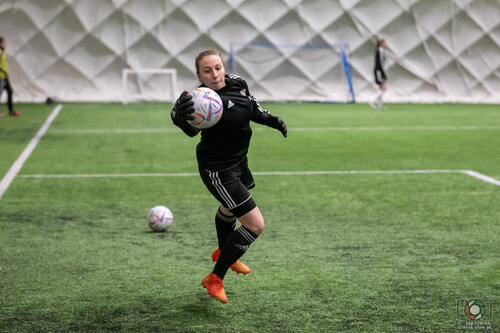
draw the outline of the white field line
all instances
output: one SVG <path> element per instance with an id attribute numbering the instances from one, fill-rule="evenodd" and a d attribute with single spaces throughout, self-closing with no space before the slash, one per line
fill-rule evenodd
<path id="1" fill-rule="evenodd" d="M 427 173 L 461 173 L 461 170 L 368 170 L 364 171 L 364 170 L 357 171 L 351 170 L 353 171 L 273 171 L 251 172 L 255 175 L 334 175 L 357 174 L 404 174 Z M 126 174 L 29 174 L 21 175 L 18 177 L 27 178 L 102 178 L 125 177 L 175 177 L 198 176 L 198 173 L 130 173 Z"/>
<path id="2" fill-rule="evenodd" d="M 49 132 L 52 134 L 136 134 L 157 133 L 172 133 L 176 132 L 181 133 L 183 132 L 179 129 L 175 128 L 159 128 L 155 129 L 53 129 Z"/>
<path id="3" fill-rule="evenodd" d="M 288 128 L 289 131 L 304 132 L 312 132 L 325 131 L 329 132 L 356 131 L 439 131 L 474 130 L 500 130 L 500 126 L 404 126 L 400 127 L 382 126 L 377 127 L 294 127 Z M 159 133 L 182 133 L 180 129 L 174 128 L 128 129 L 105 129 L 53 129 L 49 132 L 52 134 L 136 134 Z M 258 127 L 253 129 L 255 131 L 261 131 L 265 128 Z"/>
<path id="4" fill-rule="evenodd" d="M 500 186 L 500 181 L 493 178 L 471 170 L 464 170 L 463 173 L 481 180 L 495 185 Z"/>
<path id="5" fill-rule="evenodd" d="M 130 173 L 126 174 L 26 174 L 20 175 L 17 177 L 26 178 L 108 178 L 131 177 L 190 177 L 200 175 L 197 173 Z"/>
<path id="6" fill-rule="evenodd" d="M 471 170 L 449 170 L 431 169 L 429 170 L 358 170 L 336 171 L 273 171 L 253 172 L 254 175 L 337 175 L 362 174 L 424 174 L 447 173 L 455 173 L 464 174 L 495 185 L 500 186 L 500 181 Z M 18 177 L 27 178 L 102 178 L 125 177 L 185 177 L 198 176 L 198 173 L 131 173 L 127 174 L 29 174 L 21 175 Z"/>
<path id="7" fill-rule="evenodd" d="M 398 126 L 394 127 L 390 126 L 378 126 L 374 127 L 298 127 L 288 129 L 294 131 L 427 131 L 468 130 L 500 130 L 500 126 Z"/>
<path id="8" fill-rule="evenodd" d="M 37 145 L 40 140 L 47 130 L 62 108 L 62 105 L 58 104 L 54 109 L 36 134 L 29 143 L 21 154 L 8 171 L 0 182 L 0 200 L 12 181 L 16 176 Z"/>

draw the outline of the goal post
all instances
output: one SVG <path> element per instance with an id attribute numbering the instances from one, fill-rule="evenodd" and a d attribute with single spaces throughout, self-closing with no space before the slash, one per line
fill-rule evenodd
<path id="1" fill-rule="evenodd" d="M 177 78 L 177 71 L 173 68 L 147 68 L 135 69 L 127 68 L 122 70 L 122 100 L 123 104 L 127 104 L 131 100 L 163 101 L 167 101 L 171 102 L 175 101 L 177 88 L 176 86 Z M 129 77 L 134 75 L 137 79 L 134 83 L 134 92 L 130 92 Z"/>
<path id="2" fill-rule="evenodd" d="M 302 44 L 289 44 L 253 43 L 234 43 L 230 44 L 229 61 L 229 68 L 234 73 L 251 75 L 255 82 L 262 87 L 277 88 L 269 93 L 271 99 L 277 100 L 316 101 L 334 102 L 338 101 L 355 103 L 355 95 L 349 58 L 349 47 L 347 43 L 331 44 L 323 42 L 313 42 Z M 288 83 L 285 79 L 279 79 L 280 76 L 291 78 Z M 287 95 L 283 94 L 286 89 L 293 91 Z"/>

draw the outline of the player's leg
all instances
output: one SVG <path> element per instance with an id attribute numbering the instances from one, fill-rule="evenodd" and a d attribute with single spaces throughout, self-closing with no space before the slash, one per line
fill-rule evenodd
<path id="1" fill-rule="evenodd" d="M 219 258 L 221 251 L 230 235 L 231 235 L 235 228 L 236 222 L 236 217 L 226 208 L 221 204 L 215 218 L 216 229 L 218 238 L 218 243 L 219 247 L 213 251 L 212 256 L 212 261 L 217 262 Z M 239 260 L 238 260 L 230 266 L 231 270 L 239 274 L 247 274 L 251 272 L 250 268 L 244 264 Z"/>
<path id="2" fill-rule="evenodd" d="M 230 235 L 234 230 L 236 223 L 236 217 L 226 208 L 221 204 L 217 211 L 215 218 L 215 222 L 218 241 L 219 249 L 222 249 L 226 241 Z"/>
<path id="3" fill-rule="evenodd" d="M 212 272 L 203 279 L 201 283 L 203 287 L 207 289 L 208 293 L 223 303 L 227 303 L 227 297 L 224 290 L 223 280 L 229 267 L 239 264 L 244 265 L 239 262 L 239 258 L 243 255 L 264 229 L 264 220 L 258 208 L 254 205 L 253 209 L 238 218 L 242 225 L 232 232 L 221 251 L 218 259 Z M 239 215 L 236 211 L 234 215 Z"/>
<path id="4" fill-rule="evenodd" d="M 374 71 L 375 82 L 378 88 L 378 90 L 375 99 L 369 103 L 372 108 L 376 110 L 380 107 L 378 106 L 381 93 L 380 87 L 382 83 L 382 81 L 381 72 L 377 70 Z"/>
<path id="5" fill-rule="evenodd" d="M 216 214 L 215 220 L 218 242 L 221 246 L 225 243 L 225 239 L 227 239 L 234 229 L 235 218 L 232 213 L 223 207 L 223 202 L 228 199 L 226 193 L 222 191 L 221 186 L 220 174 L 216 171 L 212 171 L 207 169 L 199 168 L 199 172 L 202 180 L 209 191 L 221 204 Z M 211 296 L 219 300 L 223 303 L 227 303 L 227 298 L 225 293 L 222 279 L 212 272 L 202 279 L 201 284 Z M 212 255 L 213 258 L 216 254 L 218 258 L 217 250 Z"/>
<path id="6" fill-rule="evenodd" d="M 224 246 L 225 242 L 234 230 L 236 223 L 236 216 L 227 208 L 224 206 L 231 207 L 236 204 L 228 191 L 238 186 L 239 179 L 233 173 L 226 171 L 213 171 L 204 169 L 200 169 L 200 174 L 203 181 L 207 188 L 211 193 L 221 204 L 219 207 L 215 216 L 215 221 L 218 243 L 218 248 L 212 255 L 212 260 L 217 261 L 220 251 Z"/>
<path id="7" fill-rule="evenodd" d="M 221 251 L 218 259 L 212 272 L 222 279 L 224 279 L 226 272 L 230 267 L 234 270 L 241 273 L 250 273 L 250 269 L 240 262 L 239 259 L 243 256 L 250 246 L 262 232 L 264 228 L 264 219 L 258 207 L 254 206 L 251 210 L 238 218 L 242 225 L 238 228 L 230 235 Z"/>
<path id="8" fill-rule="evenodd" d="M 5 88 L 7 92 L 8 102 L 8 107 L 10 116 L 19 116 L 22 114 L 19 112 L 14 110 L 13 107 L 13 90 L 8 79 L 5 79 Z"/>
<path id="9" fill-rule="evenodd" d="M 213 251 L 212 256 L 212 261 L 216 263 L 219 259 L 220 254 L 223 247 L 227 240 L 234 230 L 235 222 L 236 218 L 228 209 L 221 205 L 219 208 L 219 212 L 225 216 L 232 216 L 232 222 L 220 221 L 221 218 L 216 217 L 216 224 L 219 223 L 219 227 L 216 225 L 219 242 L 219 247 Z M 243 263 L 238 259 L 230 267 L 230 269 L 238 274 L 248 274 L 252 271 L 248 266 Z M 224 223 L 226 225 L 220 225 L 220 224 Z"/>
<path id="10" fill-rule="evenodd" d="M 377 110 L 378 108 L 378 102 L 380 91 L 378 91 L 376 96 L 374 100 L 369 102 L 370 106 L 374 109 Z"/>
<path id="11" fill-rule="evenodd" d="M 223 248 L 224 244 L 234 230 L 236 218 L 231 212 L 222 205 L 220 205 L 215 217 L 215 223 L 219 247 L 212 253 L 212 260 L 217 261 L 221 252 L 219 248 Z M 202 279 L 201 284 L 211 296 L 217 299 L 223 303 L 227 303 L 227 297 L 225 293 L 222 279 L 212 272 Z"/>
<path id="12" fill-rule="evenodd" d="M 251 272 L 250 268 L 241 262 L 239 259 L 245 252 L 239 253 L 230 249 L 238 242 L 238 236 L 242 233 L 254 239 L 262 232 L 264 225 L 264 220 L 261 213 L 256 206 L 248 190 L 255 187 L 255 182 L 248 165 L 246 157 L 239 165 L 231 171 L 226 187 L 230 196 L 234 198 L 234 203 L 241 203 L 230 209 L 228 209 L 221 205 L 221 211 L 227 215 L 232 214 L 237 216 L 242 226 L 232 233 L 216 256 L 217 262 L 221 262 L 214 271 L 222 278 L 228 266 L 234 271 L 239 274 L 247 274 Z M 221 260 L 219 257 L 221 252 L 224 252 Z M 226 258 L 226 252 L 228 253 Z"/>
<path id="13" fill-rule="evenodd" d="M 382 109 L 383 107 L 383 96 L 385 92 L 387 89 L 387 85 L 385 81 L 380 84 L 380 92 L 379 94 L 377 103 L 378 109 Z"/>
<path id="14" fill-rule="evenodd" d="M 224 248 L 225 243 L 229 236 L 234 230 L 235 226 L 236 216 L 227 207 L 233 208 L 239 206 L 238 211 L 245 213 L 250 210 L 255 206 L 247 189 L 255 187 L 254 179 L 248 167 L 247 159 L 245 159 L 232 169 L 220 171 L 212 171 L 204 169 L 200 169 L 200 174 L 205 184 L 209 190 L 221 203 L 215 217 L 215 222 L 218 239 L 219 251 L 215 250 L 212 257 L 215 262 L 219 255 L 220 249 Z"/>
<path id="15" fill-rule="evenodd" d="M 5 85 L 5 79 L 0 79 L 0 97 L 1 99 L 1 95 L 3 94 L 3 92 Z M 0 112 L 0 117 L 4 117 L 5 115 L 5 114 Z"/>
<path id="16" fill-rule="evenodd" d="M 254 186 L 251 174 L 247 168 L 246 164 L 242 164 L 230 170 L 218 171 L 213 171 L 201 169 L 200 174 L 206 186 L 212 194 L 221 204 L 220 213 L 227 216 L 233 215 L 240 219 L 242 225 L 231 233 L 220 250 L 218 258 L 213 271 L 202 280 L 203 287 L 207 289 L 208 293 L 222 302 L 226 304 L 227 300 L 222 282 L 228 269 L 233 268 L 239 264 L 238 268 L 247 268 L 249 274 L 250 270 L 238 260 L 245 252 L 248 247 L 258 236 L 254 231 L 261 232 L 263 228 L 263 220 L 259 210 L 257 214 L 254 210 L 256 206 L 248 190 L 248 185 Z M 260 220 L 254 217 L 260 215 Z M 252 183 L 246 184 L 249 179 Z M 245 178 L 245 184 L 241 181 Z M 246 225 L 251 229 L 247 229 Z"/>

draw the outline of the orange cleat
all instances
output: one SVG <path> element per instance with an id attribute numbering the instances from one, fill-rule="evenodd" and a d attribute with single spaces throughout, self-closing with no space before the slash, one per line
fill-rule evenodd
<path id="1" fill-rule="evenodd" d="M 212 273 L 211 273 L 201 280 L 201 285 L 205 288 L 206 288 L 209 294 L 213 297 L 217 299 L 224 304 L 228 302 L 228 300 L 225 293 L 223 285 L 223 280 L 219 278 L 216 274 Z"/>
<path id="2" fill-rule="evenodd" d="M 16 117 L 21 116 L 21 113 L 18 111 L 14 111 L 12 112 L 8 115 Z"/>
<path id="3" fill-rule="evenodd" d="M 248 274 L 252 271 L 251 270 L 248 266 L 244 264 L 238 259 L 234 264 L 230 266 L 231 270 L 237 273 L 238 274 Z M 221 251 L 218 247 L 212 254 L 212 261 L 215 262 L 218 260 Z"/>
<path id="4" fill-rule="evenodd" d="M 0 113 L 0 118 L 3 117 L 5 117 L 5 114 L 4 113 Z"/>

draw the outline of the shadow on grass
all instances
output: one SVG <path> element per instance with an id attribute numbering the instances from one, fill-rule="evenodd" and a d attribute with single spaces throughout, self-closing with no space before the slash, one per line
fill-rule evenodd
<path id="1" fill-rule="evenodd" d="M 33 332 L 37 331 L 74 332 L 200 332 L 210 331 L 229 332 L 235 329 L 224 325 L 230 322 L 234 312 L 229 305 L 224 305 L 210 298 L 203 289 L 198 291 L 184 294 L 173 298 L 152 297 L 119 299 L 119 298 L 110 299 L 105 297 L 97 299 L 93 302 L 87 299 L 83 301 L 75 301 L 68 304 L 55 304 L 41 308 L 30 305 L 16 308 L 12 311 L 4 312 L 0 315 L 0 332 Z"/>

